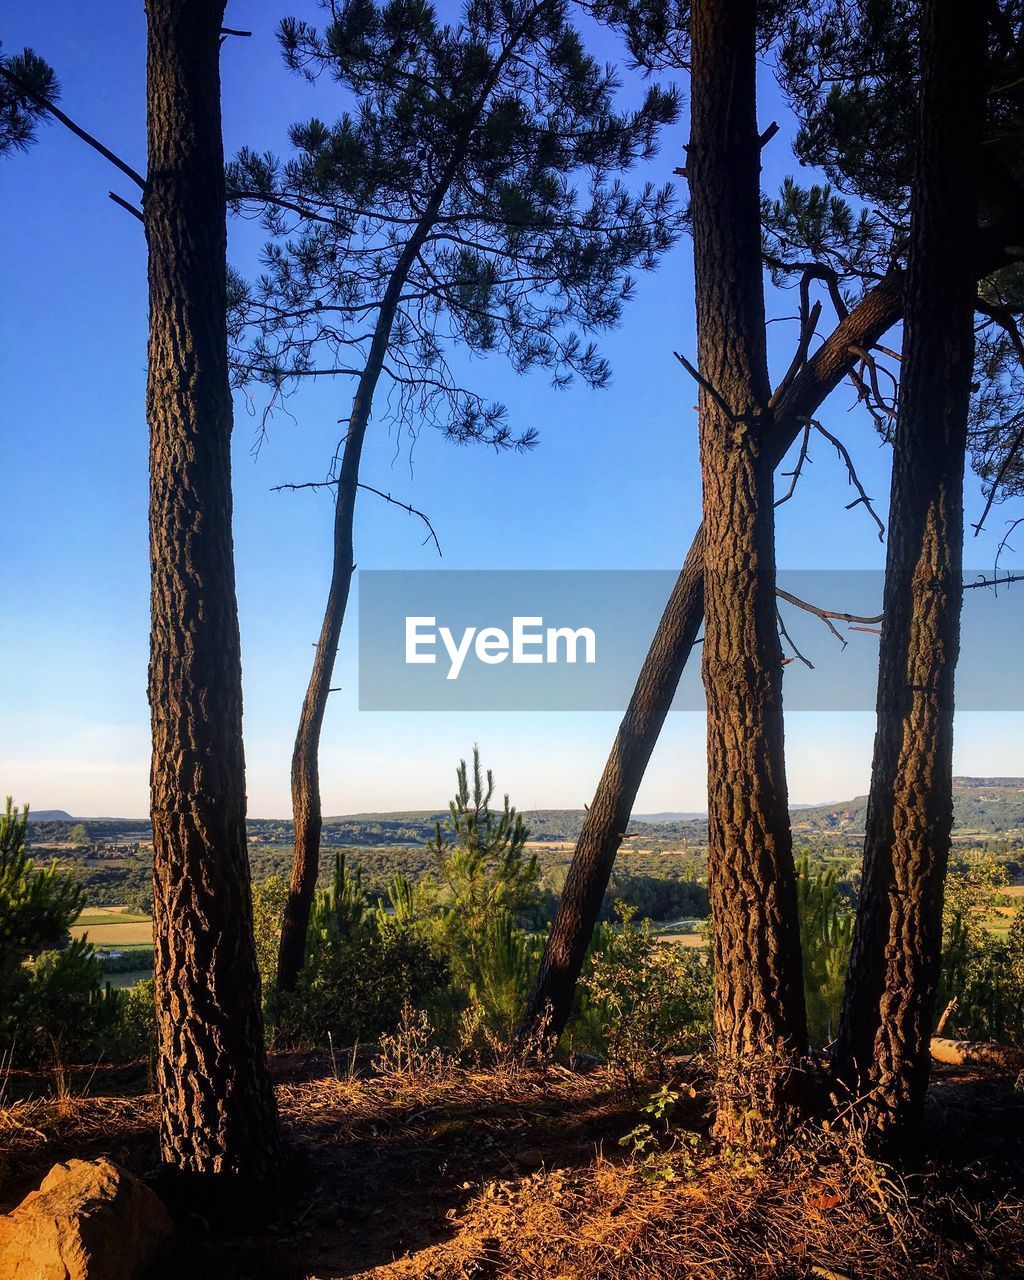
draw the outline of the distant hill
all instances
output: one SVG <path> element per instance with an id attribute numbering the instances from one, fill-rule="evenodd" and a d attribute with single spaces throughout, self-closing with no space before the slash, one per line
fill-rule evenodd
<path id="1" fill-rule="evenodd" d="M 631 823 L 658 824 L 698 820 L 706 818 L 706 811 L 683 812 L 673 811 L 651 814 L 633 814 L 630 819 Z"/>
<path id="2" fill-rule="evenodd" d="M 960 834 L 993 834 L 1024 830 L 1024 778 L 988 778 L 958 777 L 953 779 L 954 809 L 954 831 Z M 863 833 L 866 820 L 867 796 L 861 796 L 848 801 L 800 809 L 794 813 L 793 831 Z"/>
<path id="3" fill-rule="evenodd" d="M 958 777 L 954 779 L 955 831 L 962 836 L 1024 832 L 1024 778 L 1005 777 L 989 778 Z M 421 846 L 433 836 L 436 822 L 447 828 L 448 812 L 423 810 L 334 816 L 323 819 L 323 843 L 331 847 Z M 867 797 L 861 796 L 849 800 L 814 806 L 792 805 L 793 828 L 798 837 L 810 835 L 852 837 L 864 831 Z M 703 845 L 706 838 L 706 813 L 668 811 L 633 815 L 630 825 L 644 841 Z M 585 817 L 584 809 L 547 809 L 522 812 L 533 841 L 563 843 L 577 840 Z M 149 822 L 143 819 L 88 819 L 90 834 L 98 841 L 147 838 Z M 249 837 L 257 844 L 288 845 L 292 839 L 291 819 L 253 819 L 248 822 Z M 29 814 L 32 821 L 50 826 L 34 833 L 35 842 L 66 839 L 67 825 L 74 820 L 62 809 Z"/>

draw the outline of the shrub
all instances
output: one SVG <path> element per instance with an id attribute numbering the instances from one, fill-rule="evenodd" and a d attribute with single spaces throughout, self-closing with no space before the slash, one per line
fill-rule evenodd
<path id="1" fill-rule="evenodd" d="M 660 1073 L 667 1058 L 706 1047 L 710 1034 L 712 981 L 710 968 L 702 952 L 675 944 L 660 942 L 654 935 L 649 921 L 635 923 L 633 909 L 620 904 L 621 925 L 598 927 L 581 982 L 584 993 L 571 1034 L 572 1045 L 605 1054 L 633 1088 L 650 1075 Z"/>
<path id="2" fill-rule="evenodd" d="M 424 882 L 419 895 L 422 934 L 428 938 L 433 954 L 446 959 L 451 971 L 448 1011 L 437 1010 L 439 1018 L 471 1010 L 472 1017 L 462 1025 L 473 1024 L 483 1040 L 507 1039 L 519 1018 L 540 957 L 542 941 L 528 932 L 543 911 L 537 857 L 525 855 L 529 832 L 506 794 L 501 810 L 491 809 L 495 786 L 492 771 L 482 771 L 478 747 L 473 750 L 472 786 L 465 759 L 457 768 L 457 792 L 449 807 L 452 838 L 446 839 L 439 822 L 428 848 L 435 862 L 435 875 Z"/>
<path id="3" fill-rule="evenodd" d="M 257 963 L 260 976 L 265 1013 L 272 1015 L 275 1001 L 277 965 L 283 915 L 288 894 L 288 885 L 281 876 L 269 875 L 259 882 L 254 882 L 252 886 L 253 921 Z"/>
<path id="4" fill-rule="evenodd" d="M 837 868 L 831 867 L 811 873 L 809 853 L 804 852 L 797 864 L 797 887 L 804 983 L 810 1043 L 821 1045 L 831 1040 L 838 1022 L 843 996 L 846 972 L 851 949 L 855 914 L 839 887 Z"/>
<path id="5" fill-rule="evenodd" d="M 119 1012 L 116 1028 L 115 1046 L 118 1059 L 125 1062 L 146 1062 L 152 1071 L 155 1065 L 156 1047 L 156 1029 L 154 981 L 151 977 L 138 982 L 131 988 L 120 993 Z"/>
<path id="6" fill-rule="evenodd" d="M 446 980 L 447 969 L 409 923 L 392 919 L 384 910 L 371 911 L 358 875 L 349 872 L 343 855 L 337 855 L 331 887 L 316 895 L 310 922 L 306 962 L 294 993 L 281 999 L 278 1011 L 278 1027 L 287 1040 L 304 1039 L 314 1043 L 372 1041 L 397 1024 L 403 1005 L 420 1003 Z"/>
<path id="7" fill-rule="evenodd" d="M 81 910 L 83 891 L 70 875 L 53 866 L 37 871 L 26 850 L 27 806 L 19 817 L 8 797 L 4 814 L 0 816 L 0 1049 L 13 1060 L 60 1070 L 66 1062 L 86 1060 L 110 1048 L 114 1038 L 120 1006 L 119 994 L 104 985 L 102 969 L 91 944 L 83 940 L 70 941 L 68 929 Z"/>
<path id="8" fill-rule="evenodd" d="M 1024 1045 L 1024 907 L 1019 908 L 1006 938 L 995 937 L 989 928 L 993 920 L 993 897 L 1005 883 L 1006 871 L 991 857 L 977 858 L 955 869 L 948 877 L 944 901 L 942 962 L 936 1003 L 938 1013 L 955 997 L 957 1002 L 954 1024 L 963 1035 L 980 1040 L 998 1040 Z"/>

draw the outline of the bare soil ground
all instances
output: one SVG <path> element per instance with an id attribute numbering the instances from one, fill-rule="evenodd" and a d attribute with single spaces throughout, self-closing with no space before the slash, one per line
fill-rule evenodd
<path id="1" fill-rule="evenodd" d="M 322 1056 L 275 1055 L 278 1100 L 293 1162 L 277 1216 L 256 1232 L 216 1235 L 196 1216 L 183 1221 L 177 1248 L 151 1280 L 341 1280 L 655 1280 L 788 1280 L 794 1278 L 1024 1277 L 1024 1097 L 1009 1081 L 974 1072 L 938 1072 L 932 1089 L 926 1149 L 916 1165 L 899 1173 L 866 1159 L 855 1133 L 815 1131 L 776 1164 L 762 1165 L 722 1152 L 706 1141 L 707 1117 L 701 1093 L 681 1111 L 672 1149 L 645 1165 L 618 1141 L 646 1117 L 637 1110 L 643 1099 L 602 1068 L 584 1075 L 557 1065 L 530 1071 L 456 1069 L 428 1075 L 377 1074 L 336 1080 Z M 99 1074 L 92 1084 L 105 1095 L 59 1101 L 27 1098 L 0 1109 L 0 1207 L 9 1208 L 59 1159 L 107 1155 L 146 1177 L 156 1173 L 156 1104 L 140 1071 Z M 694 1066 L 686 1067 L 686 1078 L 701 1083 Z"/>

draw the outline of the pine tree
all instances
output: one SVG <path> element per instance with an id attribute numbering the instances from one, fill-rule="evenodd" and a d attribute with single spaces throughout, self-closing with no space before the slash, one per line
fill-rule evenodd
<path id="1" fill-rule="evenodd" d="M 803 322 L 810 315 L 812 286 L 821 288 L 827 306 L 837 302 L 835 328 L 773 392 L 774 458 L 777 467 L 824 402 L 846 377 L 856 378 L 861 352 L 870 352 L 904 315 L 906 226 L 894 208 L 907 206 L 905 162 L 879 216 L 864 218 L 841 209 L 823 187 L 813 194 L 790 182 L 776 201 L 765 200 L 766 262 L 777 282 L 800 287 Z M 523 1035 L 528 1042 L 541 1026 L 556 1040 L 571 1013 L 573 994 L 611 873 L 642 779 L 701 627 L 704 611 L 704 528 L 694 538 L 650 646 L 584 821 L 524 1020 Z M 1003 122 L 984 149 L 985 165 L 972 268 L 984 291 L 998 286 L 1007 297 L 1024 299 L 1013 287 L 1024 229 L 1024 193 L 1012 177 L 1022 137 L 1013 104 L 1020 99 L 1020 14 L 1006 5 L 1006 34 L 990 52 L 989 81 L 1002 92 L 990 94 L 994 123 Z M 864 92 L 889 47 L 850 34 L 841 23 L 823 51 L 813 45 L 833 8 L 843 12 L 843 23 L 878 7 L 826 0 L 806 11 L 791 5 L 759 6 L 763 43 L 777 42 L 781 84 L 810 133 L 817 131 L 817 94 Z M 1024 393 L 1017 352 L 1022 349 L 1012 313 L 1002 309 L 1000 326 L 990 321 L 979 340 L 979 393 L 973 402 L 971 442 L 976 466 L 998 497 L 1013 490 L 1021 470 L 1006 460 L 1014 445 L 1024 446 L 1024 402 L 1006 398 Z M 607 0 L 598 11 L 626 32 L 634 58 L 641 66 L 687 65 L 689 5 L 632 4 L 631 0 Z M 891 156 L 907 150 L 897 135 L 916 102 L 917 75 L 903 76 L 898 70 L 885 76 L 886 94 L 901 93 L 900 109 L 876 111 L 872 127 L 893 129 L 877 146 Z M 864 177 L 852 169 L 828 168 L 837 189 L 858 196 Z M 915 39 L 912 22 L 895 28 L 897 65 Z M 835 233 L 843 226 L 860 244 L 844 247 Z M 805 151 L 808 162 L 825 162 L 826 155 Z M 887 241 L 879 236 L 886 219 L 892 232 Z M 828 65 L 827 77 L 814 75 L 818 65 Z M 786 229 L 800 233 L 783 245 Z"/>
<path id="2" fill-rule="evenodd" d="M 26 47 L 19 55 L 4 56 L 0 42 L 0 156 L 28 149 L 36 139 L 38 123 L 47 120 L 49 113 L 45 103 L 56 103 L 60 98 L 60 85 L 52 68 L 32 50 Z"/>
<path id="3" fill-rule="evenodd" d="M 149 690 L 153 737 L 151 792 L 154 850 L 154 943 L 162 1156 L 187 1188 L 204 1187 L 204 1210 L 217 1210 L 209 1195 L 220 1190 L 227 1208 L 246 1204 L 249 1190 L 261 1196 L 276 1183 L 280 1153 L 275 1106 L 265 1061 L 245 828 L 245 785 L 241 727 L 241 670 L 231 531 L 230 443 L 232 419 L 227 330 L 226 210 L 219 71 L 224 0 L 148 0 L 147 125 L 150 176 L 146 179 L 54 105 L 60 89 L 48 68 L 27 51 L 20 59 L 0 60 L 0 139 L 8 149 L 26 146 L 41 114 L 51 115 L 118 169 L 143 193 L 143 211 L 116 195 L 115 199 L 144 222 L 148 251 L 150 312 L 147 413 L 150 429 L 151 636 Z"/>
<path id="4" fill-rule="evenodd" d="M 700 388 L 699 417 L 704 526 L 705 614 L 703 674 L 707 708 L 708 768 L 708 869 L 714 943 L 718 1134 L 728 1141 L 768 1147 L 785 1137 L 800 1108 L 797 1086 L 807 1045 L 795 872 L 786 788 L 782 714 L 782 656 L 776 620 L 772 424 L 765 335 L 760 233 L 759 151 L 755 88 L 755 5 L 753 0 L 694 0 L 692 8 L 692 113 L 687 165 L 691 193 Z"/>
<path id="5" fill-rule="evenodd" d="M 607 383 L 609 366 L 584 334 L 613 327 L 633 289 L 630 268 L 651 268 L 682 224 L 669 187 L 628 192 L 616 175 L 653 153 L 659 129 L 677 116 L 677 95 L 653 87 L 635 112 L 615 111 L 616 75 L 587 54 L 561 0 L 472 0 L 456 25 L 442 26 L 429 3 L 351 1 L 331 7 L 332 20 L 323 33 L 298 20 L 282 23 L 280 37 L 289 63 L 312 79 L 329 75 L 352 93 L 357 107 L 332 127 L 315 118 L 290 130 L 295 155 L 285 163 L 245 150 L 228 170 L 234 203 L 260 207 L 272 239 L 265 250 L 266 272 L 254 286 L 236 285 L 234 326 L 238 375 L 265 381 L 276 396 L 297 380 L 326 372 L 356 381 L 344 436 L 326 482 L 336 495 L 331 586 L 291 761 L 295 843 L 292 883 L 282 934 L 278 984 L 291 989 L 301 967 L 308 915 L 318 867 L 321 826 L 318 750 L 353 569 L 353 527 L 363 448 L 374 407 L 391 402 L 399 427 L 415 433 L 423 421 L 436 424 L 452 441 L 518 449 L 533 445 L 534 430 L 512 431 L 503 408 L 458 381 L 448 361 L 452 347 L 505 355 L 517 372 L 543 368 L 560 387 L 577 378 L 595 388 Z"/>
<path id="6" fill-rule="evenodd" d="M 223 0 L 147 0 L 148 38 L 147 84 L 149 173 L 143 199 L 148 249 L 150 313 L 147 413 L 150 429 L 151 648 L 149 690 L 153 740 L 151 785 L 154 867 L 154 948 L 162 1156 L 186 1187 L 202 1187 L 205 1206 L 218 1190 L 234 1205 L 252 1204 L 276 1185 L 280 1157 L 276 1110 L 265 1060 L 246 839 L 240 648 L 232 550 L 230 446 L 232 415 L 227 346 L 226 219 L 219 69 Z"/>
<path id="7" fill-rule="evenodd" d="M 118 995 L 105 986 L 100 964 L 88 939 L 70 940 L 69 929 L 81 911 L 84 895 L 81 884 L 55 864 L 37 869 L 27 849 L 28 807 L 18 814 L 9 796 L 0 819 L 0 1057 L 23 1061 L 37 1067 L 46 1063 L 61 1071 L 65 1063 L 99 1051 L 113 1030 L 118 1011 Z"/>
<path id="8" fill-rule="evenodd" d="M 501 809 L 492 809 L 495 787 L 492 771 L 482 771 L 479 749 L 474 746 L 471 778 L 465 759 L 457 768 L 457 793 L 449 805 L 450 831 L 438 824 L 428 849 L 435 859 L 437 881 L 442 893 L 437 905 L 435 933 L 439 951 L 447 957 L 456 986 L 465 992 L 496 1034 L 506 1036 L 521 1013 L 521 999 L 535 958 L 523 926 L 538 900 L 539 867 L 536 855 L 527 855 L 528 829 L 506 794 Z"/>
<path id="9" fill-rule="evenodd" d="M 963 486 L 973 359 L 973 319 L 977 285 L 964 248 L 974 233 L 985 86 L 986 20 L 981 7 L 922 3 L 921 94 L 908 275 L 908 304 L 894 456 L 879 671 L 876 732 L 866 827 L 863 879 L 835 1066 L 870 1117 L 873 1138 L 887 1144 L 905 1141 L 921 1117 L 928 1078 L 933 1009 L 941 958 L 943 893 L 952 824 L 952 756 L 954 689 L 962 595 Z"/>

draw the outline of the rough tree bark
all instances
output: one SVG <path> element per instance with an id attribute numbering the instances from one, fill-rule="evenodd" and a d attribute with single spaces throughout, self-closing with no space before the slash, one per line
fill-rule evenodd
<path id="1" fill-rule="evenodd" d="M 755 0 L 695 0 L 691 12 L 692 65 L 691 128 L 688 161 L 693 229 L 698 365 L 702 380 L 699 413 L 704 525 L 705 625 L 702 664 L 707 710 L 708 772 L 708 867 L 715 968 L 714 1026 L 717 1064 L 717 1135 L 728 1141 L 769 1147 L 785 1134 L 797 1110 L 797 1074 L 807 1049 L 796 887 L 785 773 L 782 703 L 782 655 L 776 619 L 772 415 L 766 352 L 760 230 L 760 148 L 756 118 Z"/>
<path id="2" fill-rule="evenodd" d="M 585 819 L 574 853 L 540 966 L 518 1033 L 521 1043 L 531 1044 L 542 1038 L 553 1047 L 570 1017 L 574 992 L 622 838 L 649 760 L 673 701 L 678 684 L 703 619 L 703 529 L 697 531 L 657 629 Z M 773 402 L 775 463 L 776 467 L 798 436 L 806 419 L 812 416 L 854 365 L 856 349 L 869 350 L 904 314 L 904 272 L 894 271 L 866 294 Z M 995 208 L 980 231 L 972 269 L 975 279 L 982 279 L 1013 258 L 1024 221 L 1018 193 L 1005 188 L 1006 205 Z"/>
<path id="3" fill-rule="evenodd" d="M 265 1061 L 246 843 L 241 671 L 231 531 L 230 441 L 232 422 L 226 335 L 226 215 L 220 105 L 219 42 L 224 5 L 218 0 L 148 0 L 147 110 L 149 173 L 143 203 L 149 255 L 150 330 L 147 411 L 150 428 L 151 651 L 149 685 L 153 743 L 151 794 L 154 853 L 154 928 L 161 1152 L 168 1167 L 205 1185 L 250 1189 L 272 1187 L 279 1164 L 277 1117 Z"/>
<path id="4" fill-rule="evenodd" d="M 553 1045 L 558 1040 L 571 1013 L 574 992 L 617 854 L 647 765 L 674 698 L 680 678 L 704 618 L 704 531 L 698 528 L 654 636 L 581 831 L 532 992 L 518 1032 L 521 1043 L 530 1044 L 541 1038 Z M 772 400 L 773 415 L 769 425 L 773 469 L 777 466 L 823 400 L 831 393 L 854 364 L 853 348 L 869 349 L 902 314 L 903 272 L 897 271 L 870 291 L 779 395 Z"/>
<path id="5" fill-rule="evenodd" d="M 985 7 L 928 1 L 922 8 L 922 83 L 916 179 L 912 200 L 906 329 L 894 453 L 877 705 L 877 725 L 868 808 L 862 888 L 836 1054 L 838 1074 L 862 1099 L 878 1141 L 894 1144 L 910 1136 L 923 1104 L 929 1069 L 929 1045 L 940 956 L 943 894 L 952 822 L 952 752 L 954 685 L 962 594 L 963 482 L 973 355 L 974 276 L 966 249 L 976 229 L 978 162 L 984 99 Z"/>

